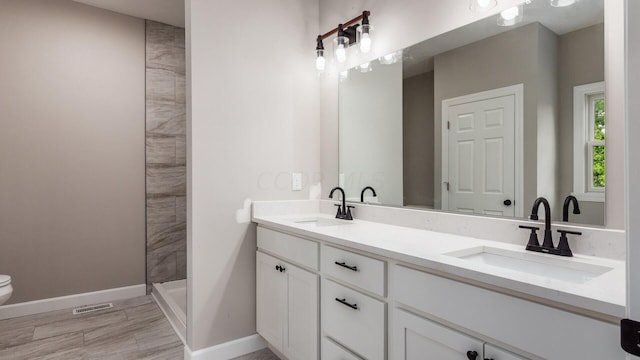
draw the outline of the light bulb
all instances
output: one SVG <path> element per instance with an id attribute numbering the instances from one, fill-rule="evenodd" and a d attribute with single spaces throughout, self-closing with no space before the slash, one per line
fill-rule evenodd
<path id="1" fill-rule="evenodd" d="M 401 51 L 396 52 L 387 54 L 377 60 L 382 64 L 387 65 L 394 64 L 400 60 L 401 60 L 402 56 L 402 51 Z"/>
<path id="2" fill-rule="evenodd" d="M 507 21 L 510 21 L 515 19 L 519 14 L 519 7 L 515 6 L 501 12 L 500 14 L 503 19 Z"/>
<path id="3" fill-rule="evenodd" d="M 326 61 L 324 57 L 325 56 L 319 55 L 316 59 L 316 69 L 320 72 L 324 71 L 325 69 Z"/>
<path id="4" fill-rule="evenodd" d="M 577 0 L 551 0 L 549 4 L 553 7 L 564 7 L 572 5 L 577 2 L 575 1 Z"/>
<path id="5" fill-rule="evenodd" d="M 346 61 L 346 50 L 344 46 L 344 44 L 339 44 L 338 47 L 335 52 L 336 58 L 336 60 L 340 63 L 342 63 Z"/>
<path id="6" fill-rule="evenodd" d="M 469 0 L 469 9 L 473 12 L 485 12 L 492 9 L 497 6 L 497 0 Z"/>
<path id="7" fill-rule="evenodd" d="M 371 38 L 369 34 L 370 33 L 363 33 L 360 40 L 360 51 L 363 53 L 367 53 L 370 51 L 371 47 Z"/>
<path id="8" fill-rule="evenodd" d="M 369 23 L 368 17 L 366 17 L 366 11 L 363 15 L 363 20 L 362 25 L 357 28 L 359 35 L 359 48 L 361 53 L 366 53 L 370 52 L 372 43 L 371 30 L 372 32 L 373 28 Z"/>
<path id="9" fill-rule="evenodd" d="M 370 62 L 366 62 L 366 63 L 361 64 L 358 66 L 358 70 L 363 73 L 370 72 L 372 69 L 370 65 Z"/>

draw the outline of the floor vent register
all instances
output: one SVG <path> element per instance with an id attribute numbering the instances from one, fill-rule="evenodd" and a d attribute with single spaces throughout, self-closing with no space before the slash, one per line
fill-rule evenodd
<path id="1" fill-rule="evenodd" d="M 111 303 L 103 303 L 105 304 L 90 305 L 82 306 L 74 309 L 73 312 L 74 315 L 78 315 L 87 313 L 94 312 L 111 308 L 113 308 L 113 304 Z"/>

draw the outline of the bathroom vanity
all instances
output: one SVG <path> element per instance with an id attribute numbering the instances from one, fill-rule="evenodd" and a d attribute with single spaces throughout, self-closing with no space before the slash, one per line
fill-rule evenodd
<path id="1" fill-rule="evenodd" d="M 329 213 L 334 203 L 328 201 L 254 202 L 253 221 L 257 223 L 257 330 L 274 349 L 289 359 L 564 359 L 623 359 L 625 355 L 619 345 L 619 319 L 625 315 L 625 262 L 618 260 L 580 255 L 569 258 L 524 251 L 528 233 L 520 232 L 519 245 L 447 233 L 364 220 L 338 221 Z M 386 212 L 428 217 L 430 213 L 361 205 L 354 211 Z"/>

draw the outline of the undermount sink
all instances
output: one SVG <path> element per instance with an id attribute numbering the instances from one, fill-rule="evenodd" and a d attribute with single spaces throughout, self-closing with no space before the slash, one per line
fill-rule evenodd
<path id="1" fill-rule="evenodd" d="M 291 221 L 302 226 L 317 227 L 325 227 L 332 226 L 349 225 L 353 223 L 351 221 L 341 220 L 332 218 L 312 217 L 310 218 L 304 218 L 294 219 Z"/>
<path id="2" fill-rule="evenodd" d="M 574 258 L 567 258 L 550 255 L 534 253 L 526 251 L 515 251 L 485 246 L 481 246 L 443 254 L 474 263 L 478 263 L 522 273 L 574 283 L 582 284 L 613 269 L 614 268 L 579 261 Z"/>

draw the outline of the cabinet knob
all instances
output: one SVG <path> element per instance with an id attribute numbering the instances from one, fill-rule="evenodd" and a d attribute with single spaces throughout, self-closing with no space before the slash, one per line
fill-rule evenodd
<path id="1" fill-rule="evenodd" d="M 504 200 L 503 204 L 506 206 L 508 206 L 512 205 L 512 201 L 509 199 L 505 200 Z"/>
<path id="2" fill-rule="evenodd" d="M 467 351 L 466 355 L 469 360 L 476 360 L 478 355 L 479 354 L 475 351 Z"/>
<path id="3" fill-rule="evenodd" d="M 278 265 L 276 265 L 275 268 L 277 271 L 280 271 L 280 266 Z"/>

